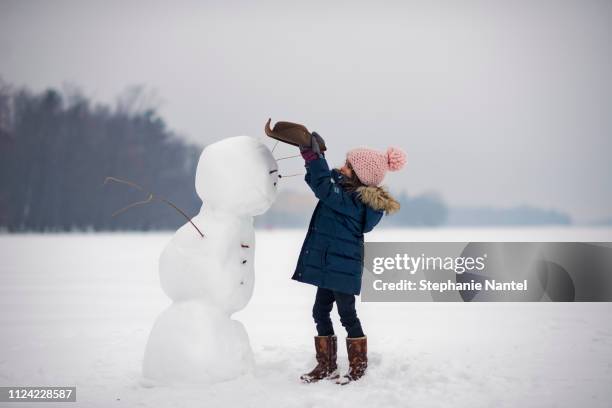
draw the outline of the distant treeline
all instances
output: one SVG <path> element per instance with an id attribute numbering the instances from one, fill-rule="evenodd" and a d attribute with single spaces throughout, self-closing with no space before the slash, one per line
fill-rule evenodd
<path id="1" fill-rule="evenodd" d="M 448 221 L 449 225 L 463 226 L 506 225 L 566 225 L 571 224 L 571 216 L 553 209 L 545 209 L 537 208 L 525 205 L 507 208 L 479 207 L 457 207 L 452 209 L 449 214 Z"/>
<path id="2" fill-rule="evenodd" d="M 402 209 L 392 216 L 384 217 L 380 225 L 387 227 L 414 226 L 432 227 L 446 224 L 448 209 L 442 198 L 438 194 L 428 193 L 416 196 L 410 196 L 402 192 L 396 197 L 400 203 Z M 256 225 L 265 228 L 302 228 L 307 227 L 316 202 L 313 194 L 308 189 L 307 193 L 290 191 L 281 192 L 277 200 L 268 212 L 256 218 Z"/>
<path id="3" fill-rule="evenodd" d="M 76 229 L 108 230 L 127 229 L 147 230 L 178 227 L 186 221 L 173 210 L 160 203 L 148 204 L 111 218 L 113 212 L 133 202 L 147 199 L 146 194 L 123 184 L 104 185 L 105 176 L 113 176 L 133 180 L 148 189 L 172 200 L 189 214 L 196 214 L 201 204 L 194 190 L 194 175 L 201 147 L 188 144 L 168 130 L 139 88 L 131 88 L 122 95 L 115 106 L 95 104 L 77 92 L 63 93 L 51 89 L 40 93 L 34 93 L 24 89 L 15 89 L 0 82 L 0 229 L 12 231 L 66 231 Z"/>
<path id="4" fill-rule="evenodd" d="M 113 212 L 131 203 L 148 199 L 146 193 L 122 184 L 104 184 L 105 177 L 110 176 L 131 180 L 151 191 L 169 199 L 191 216 L 197 214 L 202 204 L 194 190 L 195 169 L 202 147 L 190 144 L 169 130 L 154 108 L 154 104 L 141 88 L 130 88 L 120 96 L 114 106 L 94 103 L 77 91 L 61 92 L 52 89 L 37 93 L 11 87 L 0 81 L 0 231 L 137 230 L 175 229 L 186 222 L 174 209 L 157 202 L 140 206 L 111 218 Z M 404 193 L 397 195 L 402 211 L 392 216 L 383 218 L 381 226 L 499 225 L 570 224 L 570 218 L 562 212 L 528 207 L 500 209 L 484 207 L 464 208 L 449 208 L 441 197 L 434 193 L 411 196 Z M 256 218 L 256 225 L 263 228 L 306 227 L 315 204 L 314 196 L 305 187 L 303 192 L 283 191 L 269 212 Z"/>
<path id="5" fill-rule="evenodd" d="M 504 226 L 519 225 L 523 226 L 534 225 L 564 225 L 571 224 L 571 218 L 565 213 L 552 209 L 543 209 L 524 205 L 520 206 L 504 208 L 488 207 L 449 207 L 445 202 L 442 197 L 434 193 L 428 193 L 412 196 L 405 193 L 396 195 L 401 207 L 399 212 L 390 216 L 383 217 L 380 225 L 386 227 L 402 227 L 406 226 L 421 227 L 452 226 Z M 308 193 L 287 191 L 281 193 L 272 208 L 265 214 L 256 219 L 256 225 L 267 228 L 290 227 L 302 228 L 307 226 L 313 209 L 316 203 L 314 197 Z"/>

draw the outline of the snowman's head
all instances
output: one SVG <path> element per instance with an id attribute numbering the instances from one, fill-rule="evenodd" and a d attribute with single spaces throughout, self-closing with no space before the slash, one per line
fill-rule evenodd
<path id="1" fill-rule="evenodd" d="M 202 200 L 205 209 L 219 210 L 239 215 L 249 215 L 253 216 L 261 214 L 268 210 L 276 198 L 279 177 L 277 164 L 269 149 L 261 142 L 254 138 L 247 136 L 238 136 L 225 139 L 207 146 L 201 154 L 197 168 L 195 182 L 197 193 Z"/>

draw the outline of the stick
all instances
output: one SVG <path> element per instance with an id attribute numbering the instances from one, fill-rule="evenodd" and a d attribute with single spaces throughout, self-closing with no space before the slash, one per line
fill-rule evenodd
<path id="1" fill-rule="evenodd" d="M 155 200 L 165 203 L 173 208 L 189 221 L 189 222 L 196 230 L 203 239 L 204 235 L 198 227 L 194 223 L 192 220 L 186 213 L 173 203 L 165 198 L 160 196 L 156 196 L 153 192 L 147 191 L 141 186 L 131 181 L 117 178 L 115 177 L 109 176 L 105 178 L 104 183 L 105 185 L 111 181 L 128 185 L 132 187 L 141 191 L 145 191 L 148 195 L 148 198 L 146 200 L 138 201 L 120 209 L 114 212 L 111 216 L 114 217 L 119 214 L 133 207 L 146 204 L 151 202 Z"/>
<path id="2" fill-rule="evenodd" d="M 296 157 L 300 157 L 302 155 L 300 154 L 297 155 L 282 157 L 274 160 L 278 161 L 282 160 Z"/>

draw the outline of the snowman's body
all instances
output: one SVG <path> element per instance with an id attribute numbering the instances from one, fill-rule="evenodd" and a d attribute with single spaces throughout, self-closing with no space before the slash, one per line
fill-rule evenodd
<path id="1" fill-rule="evenodd" d="M 189 223 L 180 227 L 161 254 L 159 268 L 161 285 L 165 293 L 173 300 L 173 304 L 159 316 L 149 337 L 143 364 L 144 377 L 165 382 L 215 382 L 234 378 L 253 369 L 253 358 L 248 335 L 242 324 L 230 318 L 233 313 L 244 308 L 252 296 L 254 285 L 254 261 L 255 239 L 252 217 L 266 211 L 276 198 L 277 164 L 267 147 L 252 137 L 241 136 L 223 140 L 208 146 L 201 155 L 196 176 L 196 189 L 203 202 L 202 211 L 192 220 L 204 234 L 203 239 Z"/>

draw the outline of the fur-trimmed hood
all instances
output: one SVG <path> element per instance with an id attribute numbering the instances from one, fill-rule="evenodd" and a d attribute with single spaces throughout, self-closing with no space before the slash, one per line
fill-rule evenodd
<path id="1" fill-rule="evenodd" d="M 363 203 L 377 211 L 383 211 L 388 215 L 399 211 L 400 205 L 398 201 L 394 199 L 384 187 L 370 186 L 363 186 L 356 189 L 358 196 Z"/>

